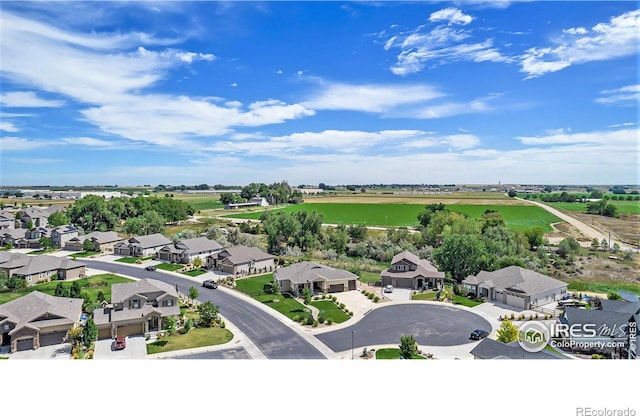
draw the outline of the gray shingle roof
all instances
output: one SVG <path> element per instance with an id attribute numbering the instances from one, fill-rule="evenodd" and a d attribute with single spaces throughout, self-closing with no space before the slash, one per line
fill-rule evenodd
<path id="1" fill-rule="evenodd" d="M 27 230 L 22 228 L 20 229 L 13 229 L 3 230 L 2 233 L 3 236 L 7 236 L 13 239 L 15 239 L 24 238 Z"/>
<path id="2" fill-rule="evenodd" d="M 162 292 L 168 293 L 177 297 L 176 288 L 173 286 L 164 282 L 154 279 L 145 279 L 130 283 L 125 283 L 113 284 L 111 288 L 111 303 L 121 303 L 132 296 L 138 294 L 144 295 L 145 293 Z"/>
<path id="3" fill-rule="evenodd" d="M 482 271 L 475 276 L 470 276 L 463 280 L 463 283 L 474 285 L 478 285 L 484 283 L 484 286 L 505 289 L 530 295 L 567 286 L 567 283 L 552 278 L 533 271 L 516 266 L 508 266 L 508 267 L 498 270 L 492 272 Z"/>
<path id="4" fill-rule="evenodd" d="M 84 267 L 84 264 L 70 259 L 44 255 L 37 256 L 28 256 L 26 264 L 22 267 L 14 271 L 14 274 L 24 276 L 61 269 L 68 270 L 81 267 Z"/>
<path id="5" fill-rule="evenodd" d="M 625 338 L 624 334 L 621 332 L 627 324 L 633 313 L 616 312 L 600 310 L 593 310 L 574 308 L 566 308 L 562 320 L 570 325 L 577 324 L 589 324 L 594 325 L 598 335 L 604 335 L 611 334 L 606 332 L 607 328 L 611 331 L 619 338 Z M 640 320 L 640 315 L 636 314 L 636 321 Z"/>
<path id="6" fill-rule="evenodd" d="M 64 225 L 56 227 L 50 231 L 53 233 L 54 232 L 61 234 L 65 234 L 69 233 L 78 232 L 78 231 L 74 226 L 70 225 Z"/>
<path id="7" fill-rule="evenodd" d="M 488 338 L 485 338 L 469 352 L 475 357 L 483 359 L 562 359 L 566 359 L 566 357 L 556 354 L 550 353 L 544 350 L 536 353 L 529 352 L 521 348 L 518 342 L 507 344 Z"/>
<path id="8" fill-rule="evenodd" d="M 205 253 L 205 252 L 219 250 L 223 248 L 219 243 L 214 240 L 211 240 L 205 237 L 199 237 L 195 238 L 182 240 L 176 243 L 176 247 L 180 249 L 180 245 L 185 246 L 188 254 L 192 254 Z"/>
<path id="9" fill-rule="evenodd" d="M 381 276 L 385 277 L 402 278 L 412 279 L 420 276 L 432 278 L 444 278 L 445 276 L 444 272 L 439 272 L 435 266 L 425 259 L 421 259 L 416 255 L 408 251 L 404 251 L 395 255 L 392 260 L 390 268 L 381 272 Z M 416 270 L 397 271 L 392 269 L 395 264 L 402 262 L 409 262 L 416 265 Z"/>
<path id="10" fill-rule="evenodd" d="M 131 245 L 138 246 L 144 249 L 149 248 L 157 247 L 166 245 L 171 244 L 171 240 L 161 234 L 158 233 L 154 234 L 141 236 L 137 236 L 129 239 L 129 242 Z"/>
<path id="11" fill-rule="evenodd" d="M 64 321 L 60 323 L 73 323 L 78 321 L 82 312 L 83 299 L 78 299 L 50 296 L 38 291 L 33 291 L 27 295 L 4 304 L 0 306 L 0 322 L 7 320 L 16 324 L 15 328 L 11 331 L 12 333 L 27 325 L 31 327 L 38 328 L 49 325 L 47 321 L 43 321 L 42 324 L 34 321 L 46 314 L 56 316 Z"/>
<path id="12" fill-rule="evenodd" d="M 124 240 L 117 233 L 113 231 L 103 232 L 95 231 L 80 237 L 81 241 L 94 238 L 99 244 L 104 244 Z"/>
<path id="13" fill-rule="evenodd" d="M 253 260 L 257 261 L 274 258 L 274 256 L 264 252 L 256 247 L 249 247 L 241 245 L 231 247 L 227 248 L 218 254 L 218 258 L 222 258 L 226 259 L 235 265 L 246 263 L 248 263 Z"/>
<path id="14" fill-rule="evenodd" d="M 295 284 L 307 283 L 308 281 L 313 282 L 319 280 L 342 280 L 346 279 L 353 280 L 357 279 L 357 275 L 344 270 L 338 270 L 325 265 L 305 261 L 305 262 L 296 263 L 287 267 L 277 269 L 274 273 L 274 278 L 281 281 L 284 280 L 288 280 Z"/>

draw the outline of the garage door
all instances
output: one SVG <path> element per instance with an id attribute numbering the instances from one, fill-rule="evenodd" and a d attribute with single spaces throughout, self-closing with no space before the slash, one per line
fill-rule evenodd
<path id="1" fill-rule="evenodd" d="M 17 351 L 22 351 L 29 350 L 33 349 L 34 342 L 33 344 L 34 339 L 32 338 L 27 339 L 17 340 Z"/>
<path id="2" fill-rule="evenodd" d="M 40 347 L 59 344 L 64 343 L 64 339 L 68 331 L 59 331 L 46 334 L 40 334 Z"/>
<path id="3" fill-rule="evenodd" d="M 355 290 L 356 288 L 356 280 L 350 280 L 348 283 L 348 290 Z"/>
<path id="4" fill-rule="evenodd" d="M 133 324 L 135 325 L 131 325 L 119 327 L 118 326 L 116 336 L 120 337 L 124 337 L 134 335 L 139 335 L 144 333 L 143 328 L 143 324 Z"/>
<path id="5" fill-rule="evenodd" d="M 344 284 L 336 284 L 334 285 L 330 285 L 329 288 L 329 293 L 333 293 L 344 292 Z"/>
<path id="6" fill-rule="evenodd" d="M 103 328 L 98 330 L 98 339 L 110 339 L 111 337 L 111 327 L 107 327 L 109 328 Z"/>
<path id="7" fill-rule="evenodd" d="M 396 279 L 396 282 L 395 287 L 404 288 L 413 288 L 413 280 L 411 279 Z"/>
<path id="8" fill-rule="evenodd" d="M 506 303 L 511 306 L 512 306 L 516 307 L 522 309 L 526 308 L 524 306 L 525 300 L 526 299 L 507 294 L 507 301 Z"/>

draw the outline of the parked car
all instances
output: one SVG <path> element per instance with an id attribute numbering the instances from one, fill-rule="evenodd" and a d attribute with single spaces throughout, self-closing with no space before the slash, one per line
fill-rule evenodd
<path id="1" fill-rule="evenodd" d="M 384 289 L 385 294 L 386 293 L 390 293 L 393 292 L 394 289 L 393 285 L 386 285 Z"/>
<path id="2" fill-rule="evenodd" d="M 480 340 L 487 337 L 490 334 L 486 331 L 481 329 L 476 329 L 471 333 L 470 338 L 474 340 Z"/>
<path id="3" fill-rule="evenodd" d="M 144 270 L 151 271 L 156 271 L 157 268 L 154 266 L 148 266 L 144 268 L 146 269 Z"/>
<path id="4" fill-rule="evenodd" d="M 212 289 L 216 289 L 218 287 L 218 283 L 213 280 L 209 280 L 211 279 L 203 281 L 203 287 Z"/>
<path id="5" fill-rule="evenodd" d="M 114 349 L 117 350 L 122 350 L 126 348 L 126 339 L 123 337 L 117 337 L 114 342 Z"/>

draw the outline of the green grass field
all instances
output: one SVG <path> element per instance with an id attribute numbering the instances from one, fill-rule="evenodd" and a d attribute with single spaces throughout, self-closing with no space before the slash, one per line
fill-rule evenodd
<path id="1" fill-rule="evenodd" d="M 306 316 L 305 310 L 306 306 L 299 302 L 292 297 L 279 294 L 278 295 L 266 294 L 262 295 L 254 296 L 255 299 L 279 312 L 291 319 L 297 315 Z"/>
<path id="2" fill-rule="evenodd" d="M 114 261 L 128 264 L 135 264 L 138 259 L 135 257 L 123 257 L 116 260 Z"/>
<path id="3" fill-rule="evenodd" d="M 172 336 L 164 337 L 154 342 L 147 345 L 147 353 L 152 354 L 192 348 L 224 344 L 227 343 L 233 339 L 233 335 L 229 330 L 222 328 L 195 328 L 183 335 L 178 333 Z"/>
<path id="4" fill-rule="evenodd" d="M 623 290 L 640 296 L 640 283 L 624 282 L 594 282 L 596 283 L 585 282 L 578 280 L 573 280 L 569 283 L 568 290 L 576 292 L 593 292 L 605 294 L 609 292 L 615 292 L 619 290 Z"/>
<path id="5" fill-rule="evenodd" d="M 160 263 L 156 265 L 157 269 L 159 269 L 169 271 L 176 271 L 181 269 L 185 266 L 181 264 L 165 263 Z"/>
<path id="6" fill-rule="evenodd" d="M 178 199 L 183 201 L 187 203 L 192 206 L 195 211 L 207 210 L 214 209 L 222 208 L 225 206 L 220 201 L 219 195 L 192 195 L 186 194 L 174 193 L 174 199 Z"/>
<path id="7" fill-rule="evenodd" d="M 396 348 L 384 348 L 382 349 L 377 349 L 375 355 L 377 359 L 400 359 L 400 349 Z M 419 355 L 414 355 L 411 359 L 427 359 Z"/>
<path id="8" fill-rule="evenodd" d="M 235 289 L 247 294 L 262 292 L 266 292 L 270 287 L 273 280 L 273 273 L 263 275 L 256 277 L 248 277 L 236 280 L 236 285 Z"/>
<path id="9" fill-rule="evenodd" d="M 617 207 L 617 213 L 640 214 L 640 201 L 609 201 L 609 203 Z M 587 203 L 565 203 L 559 202 L 557 203 L 545 203 L 548 205 L 555 208 L 578 212 L 586 213 L 587 207 Z"/>
<path id="10" fill-rule="evenodd" d="M 133 280 L 111 274 L 98 274 L 85 279 L 79 279 L 77 281 L 82 291 L 87 293 L 94 300 L 98 292 L 102 291 L 106 298 L 109 299 L 111 295 L 111 285 L 118 283 L 126 283 L 133 282 Z M 49 295 L 54 295 L 58 280 L 46 283 L 39 284 L 14 292 L 6 292 L 0 293 L 0 304 L 2 304 L 26 295 L 31 292 L 36 290 Z M 70 287 L 72 282 L 61 281 L 65 287 Z"/>
<path id="11" fill-rule="evenodd" d="M 374 283 L 379 282 L 381 278 L 380 273 L 376 273 L 364 271 L 361 271 L 361 273 L 359 277 L 359 280 L 364 283 Z"/>
<path id="12" fill-rule="evenodd" d="M 319 204 L 307 203 L 298 205 L 292 205 L 282 209 L 288 212 L 306 211 L 310 212 L 315 211 L 323 215 L 325 223 L 340 224 L 361 224 L 375 226 L 419 226 L 417 215 L 425 209 L 424 205 L 412 204 L 357 204 L 351 203 L 343 204 L 325 203 Z M 504 217 L 507 227 L 512 229 L 523 230 L 538 226 L 547 231 L 553 231 L 549 224 L 562 221 L 542 208 L 531 206 L 481 205 L 470 205 L 454 204 L 456 205 L 445 205 L 448 210 L 463 213 L 475 218 L 479 217 L 488 209 L 500 212 Z M 259 219 L 263 212 L 228 215 L 232 218 Z"/>
<path id="13" fill-rule="evenodd" d="M 319 311 L 318 317 L 322 316 L 326 319 L 332 319 L 334 323 L 340 323 L 344 322 L 350 318 L 350 316 L 337 307 L 335 303 L 331 301 L 325 300 L 318 301 L 312 301 L 309 305 L 316 307 Z"/>
<path id="14" fill-rule="evenodd" d="M 191 277 L 196 277 L 203 274 L 207 273 L 207 270 L 197 269 L 188 271 L 184 272 L 181 272 L 181 274 L 187 275 Z"/>

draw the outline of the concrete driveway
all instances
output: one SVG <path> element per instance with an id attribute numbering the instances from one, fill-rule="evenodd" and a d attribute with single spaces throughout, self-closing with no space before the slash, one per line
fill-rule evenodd
<path id="1" fill-rule="evenodd" d="M 10 359 L 66 359 L 70 359 L 71 353 L 71 344 L 58 344 L 49 346 L 41 347 L 35 350 L 31 350 L 16 352 L 9 355 Z"/>
<path id="2" fill-rule="evenodd" d="M 94 359 L 145 359 L 147 354 L 146 349 L 146 339 L 142 336 L 131 336 L 126 338 L 126 349 L 117 351 L 113 349 L 113 340 L 111 339 L 95 341 Z"/>
<path id="3" fill-rule="evenodd" d="M 411 300 L 412 290 L 407 288 L 394 288 L 392 292 L 383 292 L 384 297 L 392 301 L 398 302 L 403 301 L 407 301 Z"/>

